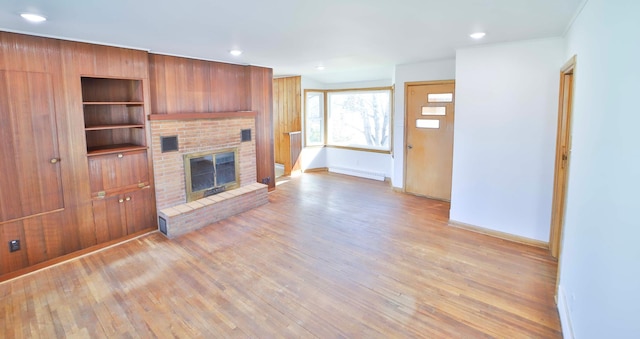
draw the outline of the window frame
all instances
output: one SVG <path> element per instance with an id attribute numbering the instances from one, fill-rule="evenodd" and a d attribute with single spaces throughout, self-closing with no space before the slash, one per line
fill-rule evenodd
<path id="1" fill-rule="evenodd" d="M 354 88 L 336 89 L 304 89 L 304 129 L 305 133 L 304 140 L 304 147 L 323 147 L 344 149 L 385 154 L 392 154 L 393 150 L 393 136 L 394 104 L 394 86 L 387 86 L 383 87 Z M 373 92 L 376 91 L 389 91 L 389 149 L 370 148 L 364 147 L 338 145 L 329 143 L 328 135 L 329 131 L 328 112 L 329 114 L 328 101 L 329 93 L 334 93 Z M 322 93 L 323 105 L 322 109 L 323 125 L 322 144 L 309 144 L 307 137 L 307 124 L 308 118 L 307 105 L 308 93 Z"/>

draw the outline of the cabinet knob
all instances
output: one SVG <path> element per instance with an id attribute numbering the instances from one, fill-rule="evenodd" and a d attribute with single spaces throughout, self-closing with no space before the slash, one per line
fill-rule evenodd
<path id="1" fill-rule="evenodd" d="M 120 153 L 121 154 L 117 154 L 118 159 L 119 158 L 123 158 L 124 155 Z"/>
<path id="2" fill-rule="evenodd" d="M 117 201 L 120 203 L 123 203 L 124 201 L 125 200 L 121 198 Z"/>
<path id="3" fill-rule="evenodd" d="M 51 160 L 50 158 L 50 163 L 53 164 L 55 164 L 59 162 L 60 161 L 62 160 L 59 158 L 52 158 Z"/>
<path id="4" fill-rule="evenodd" d="M 131 197 L 125 197 L 127 198 L 124 200 L 129 201 L 131 200 Z"/>

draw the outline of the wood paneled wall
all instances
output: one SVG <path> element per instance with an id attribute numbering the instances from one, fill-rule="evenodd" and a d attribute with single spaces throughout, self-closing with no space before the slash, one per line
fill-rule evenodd
<path id="1" fill-rule="evenodd" d="M 250 98 L 248 94 L 248 87 L 246 66 L 236 65 L 178 57 L 149 54 L 149 62 L 151 89 L 152 114 L 197 113 L 210 112 L 227 112 L 248 110 L 250 105 Z"/>
<path id="2" fill-rule="evenodd" d="M 256 128 L 257 168 L 258 181 L 270 177 L 270 189 L 275 188 L 273 155 L 272 95 L 272 70 L 260 67 L 234 65 L 155 55 L 142 51 L 52 39 L 5 32 L 0 32 L 0 70 L 47 73 L 52 82 L 63 193 L 63 208 L 44 214 L 0 223 L 0 281 L 17 273 L 8 273 L 54 261 L 62 256 L 99 245 L 93 214 L 84 129 L 81 76 L 139 78 L 143 83 L 145 107 L 152 110 L 145 113 L 219 112 L 245 110 L 257 110 Z M 10 254 L 7 244 L 11 239 L 20 239 L 22 250 Z M 3 166 L 0 161 L 0 173 L 4 173 Z"/>
<path id="3" fill-rule="evenodd" d="M 257 112 L 256 121 L 256 129 L 257 177 L 258 181 L 268 184 L 270 191 L 275 189 L 274 135 L 273 126 L 273 104 L 272 87 L 273 73 L 272 69 L 253 66 L 248 66 L 250 86 L 250 93 L 251 103 L 250 110 Z"/>
<path id="4" fill-rule="evenodd" d="M 278 78 L 273 80 L 273 108 L 275 155 L 275 162 L 284 165 L 285 174 L 289 175 L 294 164 L 291 159 L 290 132 L 297 132 L 301 131 L 301 77 L 298 76 L 294 77 Z"/>

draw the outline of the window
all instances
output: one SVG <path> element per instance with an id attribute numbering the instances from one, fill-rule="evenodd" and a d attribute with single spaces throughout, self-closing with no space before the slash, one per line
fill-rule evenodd
<path id="1" fill-rule="evenodd" d="M 324 92 L 307 92 L 306 99 L 306 121 L 305 125 L 306 145 L 311 146 L 324 145 Z"/>
<path id="2" fill-rule="evenodd" d="M 307 92 L 306 137 L 307 145 L 323 145 L 379 151 L 390 151 L 391 135 L 391 88 L 378 88 L 376 89 L 335 90 Z M 326 132 L 319 136 L 314 133 L 319 130 L 323 130 L 317 126 L 326 126 Z M 322 110 L 325 94 L 326 96 L 327 107 Z M 318 108 L 323 112 L 318 118 Z"/>

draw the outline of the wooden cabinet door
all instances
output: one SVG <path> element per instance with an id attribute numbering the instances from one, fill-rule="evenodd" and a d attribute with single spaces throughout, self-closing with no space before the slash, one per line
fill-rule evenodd
<path id="1" fill-rule="evenodd" d="M 117 153 L 89 157 L 90 186 L 93 193 L 104 191 L 107 195 L 133 189 L 140 186 L 149 186 L 149 174 L 146 149 L 141 151 Z"/>
<path id="2" fill-rule="evenodd" d="M 56 123 L 55 108 L 51 76 L 46 73 L 11 71 L 0 71 L 0 160 L 0 215 L 1 222 L 47 212 L 63 208 L 63 200 Z"/>
<path id="3" fill-rule="evenodd" d="M 121 194 L 100 199 L 95 199 L 93 202 L 94 221 L 96 229 L 96 237 L 97 243 L 103 243 L 112 240 L 117 239 L 136 232 L 153 227 L 156 223 L 155 203 L 152 189 L 148 188 L 144 188 Z"/>
<path id="4" fill-rule="evenodd" d="M 130 234 L 152 227 L 156 224 L 156 218 L 153 195 L 151 189 L 142 189 L 125 194 L 128 234 Z"/>
<path id="5" fill-rule="evenodd" d="M 127 234 L 125 204 L 124 196 L 113 196 L 102 199 L 95 199 L 93 202 L 93 208 L 96 239 L 97 243 L 102 243 L 116 239 L 121 238 Z"/>

